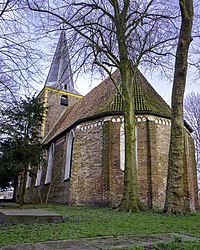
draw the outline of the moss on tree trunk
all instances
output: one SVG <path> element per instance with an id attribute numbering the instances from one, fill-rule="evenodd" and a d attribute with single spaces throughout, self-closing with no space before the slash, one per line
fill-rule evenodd
<path id="1" fill-rule="evenodd" d="M 120 210 L 136 212 L 142 209 L 141 203 L 140 202 L 138 192 L 137 172 L 136 153 L 136 119 L 134 109 L 135 109 L 134 90 L 135 77 L 136 73 L 136 68 L 134 71 L 129 68 L 124 72 L 122 72 L 122 92 L 124 99 L 124 107 L 125 141 L 125 160 L 124 183 L 124 188 L 123 197 L 120 206 L 119 205 Z"/>
<path id="2" fill-rule="evenodd" d="M 184 183 L 184 171 L 186 171 L 184 156 L 184 130 L 183 107 L 183 101 L 186 82 L 187 66 L 187 62 L 189 46 L 191 41 L 191 34 L 193 18 L 193 0 L 179 0 L 180 5 L 182 20 L 180 31 L 179 40 L 176 54 L 175 69 L 173 87 L 172 93 L 171 122 L 171 131 L 170 144 L 168 166 L 168 174 L 166 196 L 164 211 L 168 214 L 184 215 L 190 212 L 189 204 L 187 201 L 187 195 L 185 191 Z"/>

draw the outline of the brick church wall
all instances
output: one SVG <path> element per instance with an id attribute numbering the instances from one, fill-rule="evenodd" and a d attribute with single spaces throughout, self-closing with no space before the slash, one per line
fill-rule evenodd
<path id="1" fill-rule="evenodd" d="M 70 204 L 88 204 L 105 205 L 114 207 L 118 205 L 121 200 L 123 193 L 123 172 L 120 168 L 120 127 L 122 122 L 120 118 L 115 118 L 105 119 L 104 123 L 101 121 L 96 121 L 92 124 L 101 124 L 100 127 L 89 124 L 83 124 L 76 130 L 76 134 L 73 165 L 70 194 Z M 140 121 L 137 126 L 137 142 L 138 154 L 137 158 L 138 164 L 138 187 L 140 198 L 145 207 L 154 208 L 158 208 L 164 205 L 166 180 L 167 172 L 167 155 L 169 144 L 169 136 L 170 126 L 166 129 L 167 125 L 157 124 L 154 122 L 148 122 L 146 118 L 144 121 Z M 92 193 L 95 189 L 95 195 Z M 163 132 L 168 129 L 167 133 Z"/>
<path id="2" fill-rule="evenodd" d="M 86 204 L 91 204 L 101 206 L 117 206 L 122 197 L 123 191 L 123 172 L 120 168 L 119 145 L 120 135 L 119 133 L 121 122 L 113 122 L 109 119 L 105 119 L 105 121 L 99 120 L 79 125 L 75 133 L 74 152 L 73 156 L 72 171 L 70 194 L 70 203 L 79 205 Z"/>
<path id="3" fill-rule="evenodd" d="M 155 121 L 148 121 L 147 117 L 138 117 L 137 129 L 137 157 L 138 179 L 138 190 L 141 202 L 147 208 L 159 208 L 164 206 L 165 192 L 167 172 L 167 164 L 168 160 L 167 156 L 169 144 L 169 138 L 170 126 L 165 124 L 156 124 Z M 120 150 L 119 146 L 120 142 L 120 130 L 121 122 L 112 122 L 112 118 L 109 122 L 104 123 L 104 131 L 107 131 L 108 137 L 105 136 L 107 144 L 106 152 L 104 158 L 108 158 L 106 167 L 109 174 L 107 187 L 108 189 L 108 204 L 111 206 L 117 206 L 121 200 L 123 193 L 123 172 L 120 168 Z M 114 120 L 119 120 L 119 117 Z"/>
<path id="4" fill-rule="evenodd" d="M 148 148 L 146 145 L 149 143 L 147 126 L 146 121 L 141 121 L 137 123 L 137 153 L 138 151 L 137 159 L 138 179 L 138 190 L 140 199 L 142 203 L 145 207 L 149 207 L 149 202 L 151 198 L 151 193 L 149 189 L 149 184 L 148 171 L 149 171 L 148 167 L 149 155 Z"/>
<path id="5" fill-rule="evenodd" d="M 102 178 L 102 160 L 103 140 L 102 142 L 103 134 L 103 124 L 101 120 L 98 120 L 94 122 L 84 123 L 77 127 L 75 132 L 74 149 L 73 157 L 71 178 L 70 189 L 70 204 L 76 204 L 80 205 L 84 204 L 103 205 L 104 201 L 102 195 L 103 191 Z"/>
<path id="6" fill-rule="evenodd" d="M 198 193 L 197 176 L 196 165 L 195 152 L 194 141 L 192 137 L 188 131 L 186 131 L 185 139 L 186 155 L 186 165 L 187 177 L 186 181 L 188 186 L 188 198 L 191 210 L 198 210 L 199 208 L 199 203 L 198 198 L 196 194 Z"/>
<path id="7" fill-rule="evenodd" d="M 62 203 L 60 204 L 65 203 L 65 205 L 68 201 L 69 193 L 69 180 L 64 180 L 65 170 L 66 145 L 66 141 L 65 137 L 63 137 L 55 143 L 55 152 L 53 169 L 52 176 L 52 180 L 51 187 L 50 186 L 50 184 L 47 184 L 47 189 L 51 188 L 51 190 L 49 198 L 49 202 Z"/>
<path id="8" fill-rule="evenodd" d="M 120 127 L 122 123 L 121 118 L 119 117 L 113 117 L 104 122 L 104 143 L 103 166 L 105 174 L 104 181 L 105 193 L 107 197 L 107 202 L 108 206 L 114 207 L 118 206 L 118 205 L 122 198 L 123 194 L 124 179 L 123 172 L 120 167 Z"/>
<path id="9" fill-rule="evenodd" d="M 65 161 L 66 153 L 66 141 L 65 136 L 55 143 L 55 153 L 53 175 L 53 181 L 49 201 L 58 203 L 82 205 L 89 204 L 91 205 L 116 207 L 121 200 L 123 193 L 123 171 L 120 167 L 120 128 L 123 121 L 123 117 L 107 117 L 83 123 L 76 127 L 72 159 L 71 178 L 64 182 Z M 167 176 L 168 155 L 170 135 L 170 120 L 158 117 L 144 116 L 137 116 L 137 146 L 138 188 L 140 199 L 145 208 L 160 209 L 164 207 Z M 197 181 L 195 169 L 195 161 L 193 139 L 188 131 L 186 134 L 186 158 L 187 166 L 185 178 L 185 188 L 189 195 L 191 209 L 197 209 L 198 202 L 197 197 Z M 27 191 L 27 201 L 31 201 L 38 200 L 37 190 L 32 181 L 32 185 Z M 50 185 L 44 185 L 45 175 L 45 167 L 41 183 L 41 194 L 44 201 Z"/>
<path id="10" fill-rule="evenodd" d="M 165 194 L 167 182 L 167 176 L 168 156 L 169 149 L 170 135 L 170 121 L 165 119 L 158 118 L 155 120 L 156 140 L 156 150 L 155 154 L 157 159 L 156 160 L 156 175 L 155 185 L 157 185 L 157 194 L 155 191 L 155 197 L 153 197 L 153 208 L 159 209 L 163 209 L 164 207 L 165 198 Z"/>
<path id="11" fill-rule="evenodd" d="M 40 188 L 42 187 L 35 187 L 35 178 L 33 177 L 31 181 L 31 185 L 30 187 L 26 189 L 25 195 L 25 199 L 26 203 L 36 203 L 40 202 L 39 195 L 39 193 L 37 193 L 41 190 L 38 191 L 38 188 L 42 189 Z"/>
<path id="12" fill-rule="evenodd" d="M 36 178 L 34 177 L 32 178 L 31 185 L 27 190 L 26 193 L 26 201 L 27 203 L 32 202 L 38 202 L 40 201 L 39 197 L 38 188 L 40 192 L 43 203 L 46 199 L 49 191 L 50 190 L 49 196 L 48 198 L 48 202 L 62 203 L 66 203 L 68 202 L 69 192 L 69 181 L 65 181 L 64 179 L 65 163 L 65 159 L 66 141 L 64 136 L 63 138 L 59 139 L 55 144 L 55 149 L 54 162 L 52 174 L 52 182 L 45 185 L 46 169 L 47 166 L 44 165 L 42 171 L 42 177 L 40 186 L 36 188 L 35 184 Z"/>

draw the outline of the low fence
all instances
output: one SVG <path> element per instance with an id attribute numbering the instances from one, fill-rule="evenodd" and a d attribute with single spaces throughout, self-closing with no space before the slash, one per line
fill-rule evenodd
<path id="1" fill-rule="evenodd" d="M 4 191 L 0 191 L 0 200 L 7 199 L 13 199 L 13 190 L 2 190 Z"/>

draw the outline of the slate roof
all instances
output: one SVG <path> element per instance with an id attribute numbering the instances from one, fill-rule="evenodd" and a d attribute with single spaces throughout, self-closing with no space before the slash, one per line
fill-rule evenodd
<path id="1" fill-rule="evenodd" d="M 45 84 L 45 86 L 46 86 L 70 92 L 75 94 L 79 94 L 74 88 L 73 76 L 71 68 L 71 63 L 69 53 L 66 36 L 65 31 L 62 31 L 57 45 L 51 65 Z"/>
<path id="2" fill-rule="evenodd" d="M 90 120 L 100 116 L 104 116 L 118 113 L 123 114 L 123 102 L 121 97 L 111 80 L 107 78 L 96 87 L 90 91 L 87 95 L 75 103 L 75 105 L 66 109 L 61 116 L 53 128 L 49 133 L 44 139 L 44 143 L 48 143 L 71 127 L 85 120 Z M 137 79 L 137 83 L 135 86 L 135 110 L 136 114 L 145 113 L 149 114 L 153 114 L 170 118 L 170 108 L 167 104 L 162 98 L 154 89 L 142 74 L 138 71 Z M 117 69 L 113 74 L 113 78 L 117 80 L 115 81 L 120 84 L 121 79 L 120 74 Z"/>

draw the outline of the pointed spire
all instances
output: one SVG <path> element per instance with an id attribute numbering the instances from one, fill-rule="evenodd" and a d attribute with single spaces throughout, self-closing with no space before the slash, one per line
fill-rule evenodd
<path id="1" fill-rule="evenodd" d="M 47 86 L 59 89 L 59 90 L 63 90 L 77 94 L 80 94 L 74 89 L 74 85 L 71 67 L 69 53 L 65 31 L 62 31 L 58 42 L 56 50 L 54 54 L 53 60 L 45 83 L 45 86 Z"/>

